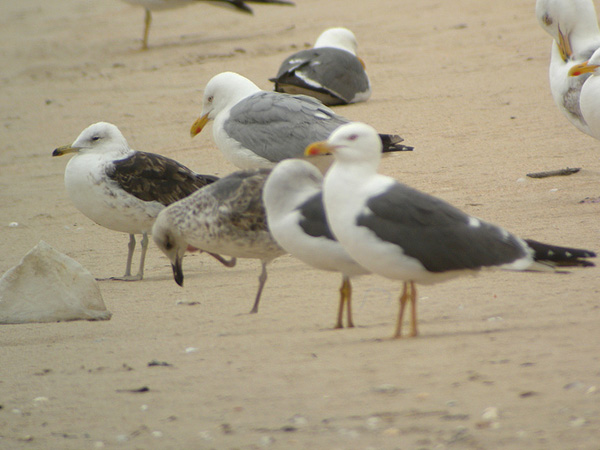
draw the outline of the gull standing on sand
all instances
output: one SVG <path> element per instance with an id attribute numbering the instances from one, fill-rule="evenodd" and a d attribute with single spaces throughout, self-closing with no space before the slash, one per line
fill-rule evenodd
<path id="1" fill-rule="evenodd" d="M 560 110 L 574 126 L 586 134 L 591 135 L 590 129 L 580 110 L 580 95 L 582 86 L 588 75 L 575 78 L 569 76 L 569 71 L 573 66 L 588 60 L 600 45 L 600 32 L 593 0 L 536 0 L 536 16 L 540 25 L 553 39 L 549 72 L 550 87 L 554 101 Z"/>
<path id="2" fill-rule="evenodd" d="M 311 266 L 323 270 L 342 273 L 342 281 L 337 319 L 335 328 L 343 328 L 343 313 L 345 304 L 347 312 L 347 327 L 353 327 L 351 304 L 351 277 L 370 273 L 353 260 L 334 237 L 327 223 L 322 197 L 322 176 L 318 169 L 307 161 L 295 159 L 288 159 L 277 164 L 265 183 L 263 197 L 270 231 L 279 245 L 293 256 Z"/>
<path id="3" fill-rule="evenodd" d="M 374 129 L 363 123 L 351 123 L 339 128 L 326 141 L 313 144 L 306 149 L 307 156 L 331 151 L 336 159 L 324 178 L 323 197 L 328 222 L 335 236 L 353 259 L 368 270 L 391 279 L 403 280 L 404 287 L 400 300 L 400 307 L 394 338 L 400 338 L 405 307 L 409 299 L 412 307 L 410 336 L 417 336 L 416 284 L 433 284 L 488 267 L 518 270 L 551 270 L 554 265 L 593 266 L 585 259 L 596 255 L 590 251 L 552 246 L 534 241 L 521 239 L 501 228 L 468 215 L 442 200 L 402 184 L 392 178 L 378 174 L 377 170 L 381 156 L 381 144 Z"/>
<path id="4" fill-rule="evenodd" d="M 326 139 L 332 131 L 349 120 L 336 114 L 330 109 L 314 98 L 302 95 L 296 96 L 274 92 L 263 91 L 251 81 L 237 73 L 224 72 L 212 77 L 204 90 L 202 116 L 192 125 L 191 132 L 192 137 L 198 134 L 210 120 L 214 120 L 213 135 L 216 145 L 230 162 L 240 168 L 271 167 L 283 159 L 303 157 L 306 146 L 315 141 Z M 399 143 L 403 140 L 400 136 L 380 134 L 384 151 L 404 151 L 413 149 Z"/>
<path id="5" fill-rule="evenodd" d="M 595 138 L 600 140 L 600 48 L 592 56 L 588 61 L 571 67 L 569 74 L 572 77 L 582 78 L 585 77 L 586 79 L 581 90 L 580 99 L 580 105 L 582 114 L 590 130 L 589 134 Z"/>
<path id="6" fill-rule="evenodd" d="M 189 246 L 205 251 L 241 258 L 259 259 L 263 265 L 259 280 L 259 286 L 251 313 L 256 313 L 267 276 L 266 266 L 269 262 L 286 253 L 278 245 L 269 232 L 262 199 L 262 191 L 264 183 L 270 171 L 265 168 L 235 172 L 200 190 L 186 198 L 171 205 L 159 214 L 153 227 L 152 234 L 156 244 L 171 261 L 175 281 L 182 287 L 184 278 L 182 266 L 183 257 Z"/>
<path id="7" fill-rule="evenodd" d="M 148 41 L 149 31 L 152 20 L 152 11 L 157 11 L 177 8 L 193 4 L 208 3 L 218 6 L 222 6 L 249 14 L 253 14 L 252 10 L 246 3 L 280 4 L 283 5 L 294 5 L 293 2 L 285 0 L 122 0 L 125 2 L 137 6 L 142 6 L 145 10 L 144 30 L 142 42 L 142 49 L 145 50 L 148 48 Z"/>
<path id="8" fill-rule="evenodd" d="M 371 95 L 371 86 L 363 62 L 357 55 L 357 41 L 353 32 L 346 28 L 339 27 L 327 29 L 319 36 L 312 49 L 303 50 L 295 53 L 287 58 L 281 65 L 276 76 L 269 80 L 275 83 L 274 91 L 292 94 L 304 94 L 314 97 L 329 106 L 353 103 L 367 100 Z"/>
<path id="9" fill-rule="evenodd" d="M 98 122 L 85 129 L 72 144 L 55 149 L 51 156 L 59 156 L 69 153 L 77 153 L 67 164 L 65 171 L 65 185 L 69 196 L 77 209 L 97 224 L 112 230 L 130 234 L 129 248 L 125 274 L 119 280 L 131 281 L 143 279 L 145 258 L 148 246 L 148 237 L 157 214 L 166 206 L 217 180 L 217 176 L 199 175 L 176 161 L 160 155 L 132 150 L 123 135 L 115 125 L 104 122 Z M 131 275 L 132 256 L 136 245 L 135 234 L 142 234 L 142 250 L 138 275 Z"/>

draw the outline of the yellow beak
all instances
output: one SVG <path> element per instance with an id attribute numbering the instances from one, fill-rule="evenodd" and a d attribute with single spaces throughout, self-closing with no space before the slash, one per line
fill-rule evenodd
<path id="1" fill-rule="evenodd" d="M 335 150 L 335 146 L 330 145 L 327 141 L 320 141 L 313 143 L 306 147 L 304 154 L 306 156 L 314 156 L 326 154 L 331 154 Z"/>
<path id="2" fill-rule="evenodd" d="M 569 38 L 562 33 L 562 32 L 558 26 L 559 37 L 558 48 L 563 61 L 567 61 L 573 54 Z"/>
<path id="3" fill-rule="evenodd" d="M 65 154 L 71 153 L 75 153 L 82 149 L 80 148 L 82 147 L 73 147 L 70 145 L 66 145 L 55 149 L 52 154 L 52 156 L 61 156 Z"/>
<path id="4" fill-rule="evenodd" d="M 194 137 L 201 132 L 204 127 L 208 122 L 209 121 L 208 114 L 205 114 L 196 120 L 193 124 L 191 128 L 190 133 L 192 138 Z"/>
<path id="5" fill-rule="evenodd" d="M 572 67 L 571 68 L 568 73 L 569 76 L 578 76 L 586 73 L 590 73 L 595 71 L 600 66 L 598 65 L 593 64 L 589 65 L 587 60 L 586 62 L 579 64 L 576 65 Z"/>

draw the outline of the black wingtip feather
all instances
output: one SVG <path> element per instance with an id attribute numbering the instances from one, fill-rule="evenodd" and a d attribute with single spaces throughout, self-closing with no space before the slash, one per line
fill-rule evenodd
<path id="1" fill-rule="evenodd" d="M 404 140 L 401 136 L 396 135 L 384 134 L 379 134 L 383 147 L 383 152 L 385 153 L 389 152 L 406 151 L 413 151 L 414 147 L 401 144 Z"/>
<path id="2" fill-rule="evenodd" d="M 586 259 L 596 257 L 596 253 L 589 250 L 565 247 L 557 246 L 546 244 L 530 239 L 524 239 L 530 248 L 534 250 L 534 259 L 537 261 L 543 261 L 550 262 L 559 266 L 568 266 L 591 267 L 596 265 L 592 262 Z"/>

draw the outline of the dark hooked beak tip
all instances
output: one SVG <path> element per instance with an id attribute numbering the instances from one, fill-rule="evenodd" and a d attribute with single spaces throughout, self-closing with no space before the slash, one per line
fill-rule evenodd
<path id="1" fill-rule="evenodd" d="M 180 286 L 183 287 L 184 275 L 181 266 L 181 264 L 178 260 L 178 264 L 172 265 L 173 273 L 175 282 Z"/>

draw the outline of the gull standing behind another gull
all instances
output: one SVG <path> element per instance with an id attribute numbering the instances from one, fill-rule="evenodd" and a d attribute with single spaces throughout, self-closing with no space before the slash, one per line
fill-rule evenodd
<path id="1" fill-rule="evenodd" d="M 583 74 L 588 76 L 581 90 L 580 101 L 581 111 L 593 137 L 600 140 L 600 48 L 592 56 L 589 61 L 573 66 L 568 73 L 572 77 L 581 77 Z"/>
<path id="2" fill-rule="evenodd" d="M 573 78 L 568 75 L 570 68 L 589 59 L 596 49 L 600 48 L 600 35 L 595 8 L 592 0 L 536 0 L 536 16 L 540 25 L 553 39 L 549 72 L 550 85 L 553 98 L 557 106 L 573 125 L 586 134 L 591 135 L 590 129 L 580 110 L 580 93 L 587 76 Z"/>
<path id="3" fill-rule="evenodd" d="M 276 76 L 269 80 L 275 83 L 274 91 L 292 94 L 305 94 L 316 98 L 329 106 L 366 101 L 371 95 L 371 88 L 369 79 L 365 71 L 364 63 L 357 55 L 357 43 L 355 35 L 348 29 L 340 27 L 325 30 L 318 38 L 313 48 L 297 52 L 287 58 L 281 65 Z"/>
<path id="4" fill-rule="evenodd" d="M 137 6 L 142 6 L 145 10 L 144 32 L 142 42 L 142 50 L 148 49 L 148 41 L 149 31 L 152 20 L 152 11 L 164 10 L 177 8 L 193 4 L 204 3 L 209 3 L 217 6 L 221 6 L 233 9 L 237 11 L 246 13 L 253 14 L 252 10 L 245 2 L 253 3 L 274 4 L 288 5 L 293 6 L 293 2 L 285 0 L 122 0 L 125 2 Z"/>
<path id="5" fill-rule="evenodd" d="M 227 255 L 237 258 L 261 259 L 262 267 L 258 289 L 251 313 L 257 313 L 262 291 L 267 278 L 266 265 L 277 257 L 285 254 L 272 237 L 268 229 L 262 198 L 263 185 L 270 171 L 266 169 L 260 169 L 235 172 L 200 190 L 186 198 L 171 205 L 159 214 L 153 227 L 152 234 L 156 244 L 171 261 L 175 281 L 183 287 L 182 260 L 188 245 L 206 251 Z"/>
<path id="6" fill-rule="evenodd" d="M 377 173 L 381 152 L 381 145 L 374 128 L 362 123 L 351 123 L 336 130 L 326 142 L 315 143 L 306 149 L 307 156 L 331 151 L 336 159 L 324 178 L 323 195 L 328 222 L 335 236 L 353 259 L 368 270 L 388 278 L 403 280 L 404 286 L 394 338 L 400 338 L 404 310 L 407 302 L 411 302 L 411 336 L 417 336 L 416 283 L 431 284 L 490 267 L 517 270 L 552 270 L 552 265 L 594 266 L 585 259 L 596 255 L 591 251 L 552 246 L 534 241 L 520 239 L 501 228 L 468 215 L 442 200 L 402 184 L 391 178 Z"/>
<path id="7" fill-rule="evenodd" d="M 349 256 L 332 234 L 328 225 L 322 200 L 322 176 L 318 169 L 305 160 L 290 159 L 281 162 L 273 169 L 264 186 L 263 195 L 269 228 L 277 243 L 293 256 L 318 269 L 342 273 L 342 284 L 340 290 L 340 300 L 335 328 L 343 328 L 343 319 L 344 304 L 347 304 L 347 327 L 353 327 L 351 307 L 351 277 L 370 273 Z"/>
<path id="8" fill-rule="evenodd" d="M 206 86 L 203 97 L 203 108 L 201 117 L 193 124 L 190 132 L 192 137 L 200 133 L 209 120 L 214 120 L 213 129 L 214 141 L 219 149 L 230 162 L 242 169 L 273 166 L 283 159 L 303 157 L 306 146 L 315 141 L 325 139 L 339 126 L 349 122 L 349 120 L 336 114 L 330 109 L 314 98 L 302 95 L 296 96 L 280 93 L 263 91 L 251 81 L 237 73 L 223 72 L 213 77 Z M 384 151 L 405 151 L 413 148 L 400 144 L 403 140 L 400 136 L 380 134 Z"/>
<path id="9" fill-rule="evenodd" d="M 129 248 L 125 274 L 120 278 L 112 278 L 128 281 L 143 279 L 145 258 L 148 245 L 148 236 L 157 215 L 166 206 L 217 180 L 215 176 L 197 174 L 178 162 L 160 155 L 132 150 L 124 137 L 115 125 L 104 122 L 98 122 L 85 129 L 72 144 L 55 149 L 51 156 L 59 156 L 69 153 L 77 153 L 67 164 L 65 171 L 65 185 L 69 196 L 76 207 L 86 216 L 103 227 L 130 234 Z M 136 243 L 134 234 L 142 234 L 142 250 L 138 275 L 131 276 L 132 258 Z"/>

